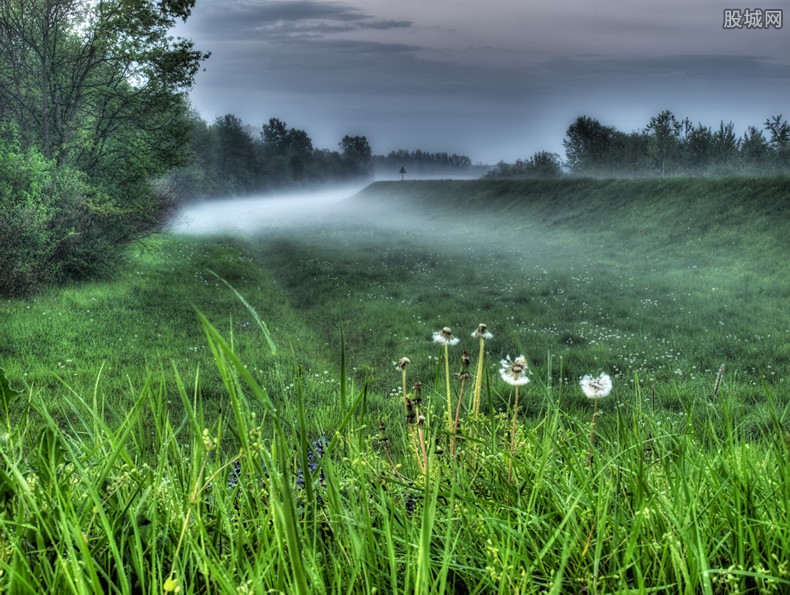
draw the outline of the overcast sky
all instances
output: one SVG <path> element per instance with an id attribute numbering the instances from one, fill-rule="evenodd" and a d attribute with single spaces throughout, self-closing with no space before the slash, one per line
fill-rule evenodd
<path id="1" fill-rule="evenodd" d="M 748 125 L 761 125 L 769 115 L 781 113 L 790 119 L 790 22 L 781 29 L 723 29 L 724 8 L 755 8 L 754 3 L 728 0 L 442 0 L 198 0 L 191 19 L 176 32 L 193 40 L 199 49 L 213 52 L 192 93 L 192 103 L 206 120 L 231 112 L 257 129 L 272 116 L 308 132 L 317 147 L 335 149 L 343 134 L 366 134 L 375 154 L 401 148 L 464 153 L 477 162 L 513 161 L 542 149 L 564 154 L 561 143 L 569 123 L 584 113 L 626 132 L 644 128 L 651 116 L 664 109 L 717 128 L 720 120 L 733 121 L 739 134 Z M 761 0 L 759 8 L 783 10 L 784 19 L 790 19 L 790 0 Z"/>

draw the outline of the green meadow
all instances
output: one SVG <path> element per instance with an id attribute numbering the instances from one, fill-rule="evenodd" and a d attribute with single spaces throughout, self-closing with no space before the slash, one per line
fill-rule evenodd
<path id="1" fill-rule="evenodd" d="M 434 593 L 780 593 L 790 591 L 790 314 L 790 178 L 381 182 L 312 216 L 309 212 L 255 235 L 156 234 L 130 249 L 123 265 L 108 279 L 52 289 L 26 299 L 0 300 L 0 442 L 0 592 L 211 593 Z M 530 381 L 517 389 L 500 379 L 500 359 L 524 355 Z M 582 375 L 609 374 L 613 391 L 594 403 L 578 386 Z M 445 326 L 461 341 L 446 350 L 431 337 Z M 481 351 L 473 332 L 481 322 L 493 335 Z M 482 395 L 479 416 L 471 410 L 477 381 Z"/>

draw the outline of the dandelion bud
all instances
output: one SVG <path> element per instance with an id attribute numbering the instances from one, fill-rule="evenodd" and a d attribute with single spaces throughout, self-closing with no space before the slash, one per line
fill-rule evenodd
<path id="1" fill-rule="evenodd" d="M 421 393 L 422 386 L 420 382 L 417 382 L 413 387 L 412 395 L 412 399 L 414 403 L 419 405 L 422 402 Z"/>
<path id="2" fill-rule="evenodd" d="M 460 372 L 454 375 L 460 380 L 466 380 L 472 376 L 468 373 L 468 369 L 470 364 L 470 359 L 469 355 L 467 351 L 463 351 L 461 359 L 462 363 L 462 367 Z"/>
<path id="3" fill-rule="evenodd" d="M 407 398 L 405 402 L 406 414 L 406 420 L 408 424 L 414 424 L 416 420 L 416 413 L 413 401 Z"/>
<path id="4" fill-rule="evenodd" d="M 376 441 L 380 443 L 385 443 L 389 441 L 389 440 L 386 434 L 386 427 L 385 422 L 381 421 L 378 428 L 378 433 L 375 438 Z"/>

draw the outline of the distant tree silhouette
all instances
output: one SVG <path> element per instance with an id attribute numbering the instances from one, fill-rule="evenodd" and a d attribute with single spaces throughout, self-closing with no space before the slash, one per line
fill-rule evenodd
<path id="1" fill-rule="evenodd" d="M 654 165 L 657 171 L 663 176 L 674 171 L 680 156 L 680 136 L 683 126 L 670 110 L 665 110 L 651 118 L 644 131 L 650 138 L 649 150 L 654 161 Z"/>
<path id="2" fill-rule="evenodd" d="M 587 116 L 580 116 L 568 127 L 563 144 L 566 154 L 566 164 L 573 174 L 594 174 L 605 170 L 611 167 L 610 159 L 613 139 L 617 131 L 612 127 L 602 125 L 598 120 Z"/>
<path id="3" fill-rule="evenodd" d="M 345 135 L 338 144 L 341 149 L 342 156 L 348 163 L 354 172 L 364 175 L 369 175 L 371 172 L 371 167 L 372 151 L 367 139 L 365 136 L 355 136 Z"/>

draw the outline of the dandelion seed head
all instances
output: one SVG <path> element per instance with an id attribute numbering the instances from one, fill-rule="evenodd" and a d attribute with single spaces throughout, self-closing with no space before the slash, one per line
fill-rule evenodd
<path id="1" fill-rule="evenodd" d="M 461 340 L 454 336 L 450 328 L 451 327 L 444 327 L 439 331 L 433 332 L 433 341 L 440 344 L 444 345 L 448 345 L 452 346 L 457 344 Z"/>
<path id="2" fill-rule="evenodd" d="M 473 332 L 471 336 L 478 339 L 492 339 L 493 335 L 487 330 L 487 325 L 483 323 L 480 323 L 477 329 Z"/>
<path id="3" fill-rule="evenodd" d="M 597 399 L 605 397 L 611 392 L 612 386 L 612 381 L 610 376 L 603 372 L 600 376 L 596 377 L 589 375 L 583 376 L 580 380 L 580 386 L 585 395 L 586 396 L 591 399 Z"/>
<path id="4" fill-rule="evenodd" d="M 406 367 L 411 363 L 409 358 L 405 357 L 402 357 L 398 362 L 394 363 L 395 367 L 400 370 L 405 370 Z"/>
<path id="5" fill-rule="evenodd" d="M 527 375 L 528 371 L 526 359 L 522 354 L 514 359 L 516 360 L 511 360 L 509 355 L 500 361 L 501 367 L 499 371 L 501 377 L 504 381 L 513 386 L 525 385 L 530 381 Z"/>

